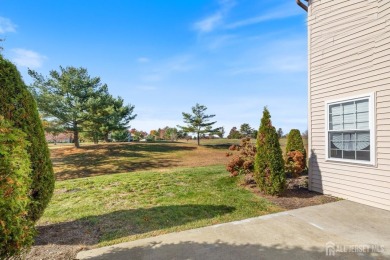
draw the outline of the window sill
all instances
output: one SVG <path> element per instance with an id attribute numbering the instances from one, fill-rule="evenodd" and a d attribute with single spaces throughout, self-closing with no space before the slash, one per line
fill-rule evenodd
<path id="1" fill-rule="evenodd" d="M 377 168 L 377 166 L 375 162 L 368 162 L 362 161 L 348 160 L 329 158 L 324 161 L 327 163 L 345 164 L 353 166 L 363 166 L 373 168 Z"/>

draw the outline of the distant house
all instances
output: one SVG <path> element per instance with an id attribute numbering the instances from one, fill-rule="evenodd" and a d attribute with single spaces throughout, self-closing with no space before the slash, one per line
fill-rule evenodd
<path id="1" fill-rule="evenodd" d="M 308 78 L 309 86 L 308 96 L 309 100 L 309 188 L 314 191 L 332 195 L 383 209 L 390 210 L 390 0 L 310 0 L 307 7 L 301 1 L 297 0 L 298 4 L 308 11 L 308 32 L 309 56 L 308 60 L 309 72 Z"/>
<path id="2" fill-rule="evenodd" d="M 50 143 L 69 143 L 73 142 L 73 135 L 74 134 L 65 132 L 57 135 L 54 135 L 49 133 L 45 133 L 45 137 L 47 142 Z"/>

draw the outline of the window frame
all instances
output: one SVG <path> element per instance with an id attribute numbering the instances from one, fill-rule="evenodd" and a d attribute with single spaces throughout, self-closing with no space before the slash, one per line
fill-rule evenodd
<path id="1" fill-rule="evenodd" d="M 325 104 L 325 154 L 326 156 L 325 161 L 334 162 L 339 162 L 357 164 L 371 165 L 374 166 L 376 165 L 376 131 L 375 124 L 376 120 L 375 115 L 375 92 L 367 94 L 339 99 L 335 100 L 326 101 Z M 330 106 L 332 105 L 355 101 L 363 100 L 368 98 L 369 120 L 370 144 L 370 161 L 361 160 L 357 160 L 337 158 L 330 157 L 329 146 L 329 134 L 331 130 L 329 128 L 329 118 Z M 340 131 L 341 132 L 348 132 L 348 130 Z"/>

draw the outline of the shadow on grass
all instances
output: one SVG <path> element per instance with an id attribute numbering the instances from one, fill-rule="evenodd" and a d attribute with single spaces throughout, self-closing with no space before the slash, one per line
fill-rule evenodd
<path id="1" fill-rule="evenodd" d="M 282 244 L 263 245 L 258 241 L 253 241 L 253 244 L 236 244 L 224 242 L 217 240 L 213 243 L 201 243 L 188 241 L 177 243 L 164 244 L 163 242 L 150 243 L 144 246 L 139 246 L 131 248 L 117 247 L 112 248 L 107 252 L 97 256 L 92 257 L 88 257 L 88 259 L 100 260 L 107 259 L 157 259 L 191 259 L 195 260 L 212 259 L 243 259 L 241 260 L 253 259 L 329 259 L 325 252 L 325 243 L 323 247 L 311 247 L 289 246 Z M 343 253 L 341 256 L 351 259 L 358 256 L 353 253 Z"/>
<path id="2" fill-rule="evenodd" d="M 100 242 L 108 241 L 134 235 L 138 235 L 154 231 L 158 231 L 178 226 L 187 224 L 194 221 L 205 219 L 209 219 L 235 211 L 234 207 L 222 205 L 181 205 L 161 206 L 149 208 L 122 210 L 109 213 L 97 216 L 92 216 L 83 218 L 73 221 L 47 225 L 37 227 L 38 233 L 35 244 L 38 245 L 55 244 L 62 245 L 77 245 L 81 244 L 88 245 L 94 245 Z"/>
<path id="3" fill-rule="evenodd" d="M 57 149 L 52 151 L 52 157 L 53 164 L 57 167 L 56 176 L 58 180 L 62 180 L 100 175 L 143 170 L 150 170 L 158 168 L 176 167 L 180 162 L 176 157 L 168 155 L 171 153 L 186 151 L 191 151 L 197 149 L 196 147 L 177 145 L 169 143 L 165 143 L 161 144 L 157 143 L 146 144 L 140 143 L 121 143 L 119 144 L 105 144 L 85 146 L 78 149 L 73 148 Z"/>
<path id="4" fill-rule="evenodd" d="M 226 150 L 232 145 L 234 144 L 232 143 L 227 143 L 223 144 L 212 144 L 202 145 L 205 147 L 215 149 L 221 149 Z"/>

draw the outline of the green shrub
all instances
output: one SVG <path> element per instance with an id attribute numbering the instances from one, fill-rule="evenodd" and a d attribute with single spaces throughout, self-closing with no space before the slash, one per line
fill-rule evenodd
<path id="1" fill-rule="evenodd" d="M 28 217 L 33 221 L 37 221 L 43 213 L 53 193 L 54 187 L 54 175 L 47 145 L 41 120 L 40 120 L 35 101 L 23 82 L 19 73 L 14 65 L 0 55 L 0 114 L 7 120 L 11 121 L 14 127 L 24 132 L 27 136 L 27 140 L 30 144 L 27 150 L 30 158 L 32 170 L 30 176 L 32 180 L 30 188 L 31 203 L 29 204 Z"/>
<path id="2" fill-rule="evenodd" d="M 298 151 L 302 153 L 303 157 L 304 166 L 304 170 L 302 172 L 307 168 L 306 161 L 306 151 L 304 147 L 303 140 L 300 131 L 297 129 L 291 129 L 291 130 L 288 135 L 287 141 L 285 154 L 286 158 L 288 157 L 287 154 L 292 151 Z"/>
<path id="3" fill-rule="evenodd" d="M 257 152 L 255 158 L 254 177 L 257 184 L 264 193 L 274 195 L 279 194 L 285 189 L 286 178 L 282 151 L 280 147 L 278 135 L 275 128 L 272 125 L 270 113 L 267 108 L 264 108 L 263 115 L 257 137 Z"/>
<path id="4" fill-rule="evenodd" d="M 27 152 L 27 147 L 26 134 L 18 129 L 11 127 L 11 123 L 0 116 L 0 259 L 5 259 L 20 254 L 24 249 L 28 248 L 32 244 L 35 231 L 34 224 L 27 216 L 27 212 L 30 201 L 29 192 L 29 188 L 31 183 L 30 172 L 31 172 L 29 156 Z"/>

